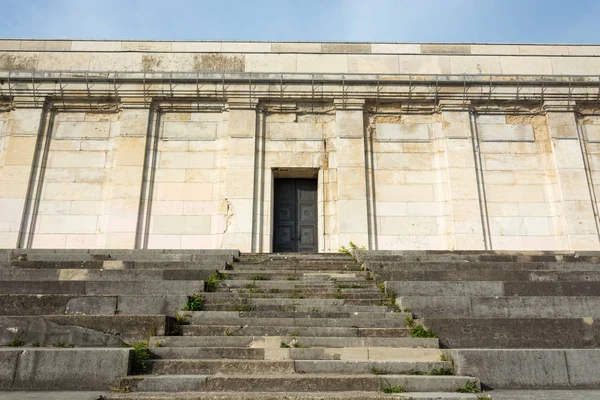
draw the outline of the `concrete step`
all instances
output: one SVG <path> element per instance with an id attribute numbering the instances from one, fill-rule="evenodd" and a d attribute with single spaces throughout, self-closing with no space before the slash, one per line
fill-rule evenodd
<path id="1" fill-rule="evenodd" d="M 79 347 L 119 347 L 124 343 L 135 343 L 146 340 L 149 334 L 164 335 L 167 319 L 164 315 L 51 315 L 29 316 L 6 316 L 0 317 L 0 345 L 6 346 L 13 341 L 17 333 L 18 339 L 24 342 L 27 347 L 34 343 L 50 347 L 57 343 L 62 343 Z"/>
<path id="2" fill-rule="evenodd" d="M 227 274 L 229 280 L 288 280 L 293 281 L 297 280 L 302 281 L 309 280 L 313 281 L 318 280 L 329 280 L 352 279 L 364 281 L 367 274 L 366 272 L 348 271 L 343 270 L 335 271 L 316 271 L 297 269 L 281 268 L 265 270 L 253 269 L 242 269 L 238 267 L 233 267 L 236 269 L 221 271 Z"/>
<path id="3" fill-rule="evenodd" d="M 163 347 L 239 347 L 280 349 L 282 341 L 291 347 L 305 346 L 309 348 L 322 347 L 326 348 L 369 347 L 418 348 L 436 349 L 440 346 L 438 339 L 426 339 L 406 337 L 383 338 L 377 337 L 314 337 L 300 336 L 296 337 L 286 336 L 225 336 L 221 334 L 214 336 L 156 336 L 150 337 L 150 347 L 156 347 L 158 343 Z"/>
<path id="4" fill-rule="evenodd" d="M 483 318 L 576 318 L 581 317 L 596 318 L 600 317 L 600 297 L 578 296 L 538 296 L 516 297 L 483 297 L 419 296 L 397 297 L 396 303 L 403 309 L 410 309 L 416 317 L 438 317 L 455 318 L 460 317 Z"/>
<path id="5" fill-rule="evenodd" d="M 250 298 L 247 302 L 251 309 L 246 311 L 293 311 L 297 310 L 310 311 L 313 309 L 323 309 L 328 306 L 346 306 L 375 307 L 380 305 L 380 300 L 362 299 L 355 299 L 305 298 Z M 232 302 L 217 302 L 209 299 L 202 309 L 208 311 L 234 311 L 236 307 Z"/>
<path id="6" fill-rule="evenodd" d="M 343 289 L 339 291 L 335 290 L 319 289 L 304 289 L 281 291 L 275 289 L 271 291 L 267 289 L 263 290 L 255 289 L 232 289 L 229 291 L 224 288 L 220 288 L 216 293 L 223 293 L 220 299 L 215 297 L 214 303 L 224 300 L 229 302 L 229 300 L 252 299 L 250 298 L 259 299 L 259 298 L 270 299 L 276 298 L 283 299 L 335 299 L 360 300 L 369 300 L 375 302 L 382 300 L 387 300 L 387 297 L 379 291 L 368 290 L 370 291 L 363 291 L 352 289 Z"/>
<path id="7" fill-rule="evenodd" d="M 356 317 L 350 318 L 287 318 L 283 317 L 263 318 L 217 317 L 191 317 L 189 320 L 190 326 L 225 325 L 236 326 L 252 325 L 250 326 L 278 326 L 301 327 L 337 327 L 384 328 L 402 328 L 406 327 L 406 316 L 409 314 L 397 313 L 390 313 L 384 318 L 360 318 Z"/>
<path id="8" fill-rule="evenodd" d="M 177 313 L 187 301 L 187 296 L 177 295 L 93 295 L 31 294 L 0 294 L 0 315 L 10 316 L 35 315 L 112 315 L 117 314 L 140 315 L 148 314 L 173 315 Z"/>
<path id="9" fill-rule="evenodd" d="M 448 348 L 499 349 L 554 349 L 558 348 L 571 349 L 600 348 L 600 322 L 591 318 L 497 318 L 433 318 L 424 318 L 423 323 L 440 337 L 441 344 Z M 469 332 L 468 336 L 465 332 Z"/>
<path id="10" fill-rule="evenodd" d="M 335 360 L 358 361 L 394 361 L 417 362 L 440 362 L 440 353 L 438 349 L 432 348 L 382 347 L 346 347 L 342 348 L 320 347 L 300 347 L 280 348 L 280 342 L 279 347 L 263 348 L 233 347 L 163 347 L 155 347 L 151 350 L 156 359 L 235 359 L 258 360 Z"/>
<path id="11" fill-rule="evenodd" d="M 164 375 L 222 374 L 226 375 L 237 374 L 298 373 L 358 374 L 399 375 L 429 375 L 443 370 L 448 372 L 452 367 L 450 362 L 389 361 L 310 360 L 238 360 L 234 359 L 220 360 L 211 359 L 207 360 L 197 359 L 172 359 L 168 360 L 154 360 L 148 361 L 149 373 Z"/>
<path id="12" fill-rule="evenodd" d="M 307 313 L 311 314 L 316 313 L 322 314 L 333 313 L 365 313 L 380 314 L 389 312 L 394 310 L 393 307 L 386 306 L 372 305 L 361 306 L 359 305 L 345 305 L 343 300 L 335 299 L 333 305 L 331 302 L 323 303 L 324 300 L 332 300 L 330 299 L 322 299 L 310 300 L 302 299 L 314 303 L 314 304 L 307 303 L 299 304 L 292 303 L 288 304 L 276 304 L 274 307 L 261 309 L 259 304 L 254 304 L 255 309 L 251 311 L 209 310 L 210 302 L 204 306 L 203 312 L 207 315 L 214 313 L 238 313 L 242 316 L 254 316 L 258 317 L 263 316 L 268 318 L 274 315 L 281 315 L 278 313 L 291 313 L 300 316 L 296 313 Z M 271 299 L 278 303 L 283 300 L 291 300 L 289 299 Z M 207 296 L 208 292 L 203 294 Z M 256 303 L 258 299 L 254 299 Z"/>
<path id="13" fill-rule="evenodd" d="M 316 309 L 307 312 L 297 311 L 299 312 L 277 311 L 200 311 L 196 312 L 184 311 L 180 311 L 179 314 L 187 317 L 189 323 L 197 324 L 202 322 L 204 318 L 238 318 L 247 320 L 253 318 L 308 318 L 312 319 L 329 318 L 347 318 L 370 319 L 395 318 L 404 318 L 410 314 L 406 313 L 392 313 L 397 316 L 392 316 L 387 307 L 377 307 L 381 310 L 376 309 L 372 311 L 364 312 L 353 312 L 349 310 L 345 312 L 328 311 L 324 311 Z"/>
<path id="14" fill-rule="evenodd" d="M 378 287 L 376 283 L 372 281 L 365 281 L 364 278 L 350 278 L 351 280 L 340 281 L 331 279 L 297 280 L 248 280 L 244 279 L 234 280 L 225 280 L 220 282 L 221 286 L 232 288 L 245 288 L 250 286 L 263 289 L 273 289 L 286 290 L 314 288 L 329 289 L 337 289 L 338 287 L 342 289 L 372 289 L 377 291 Z"/>
<path id="15" fill-rule="evenodd" d="M 486 269 L 476 270 L 459 269 L 461 270 L 409 271 L 400 271 L 400 270 L 376 272 L 374 277 L 379 281 L 575 281 L 591 281 L 596 282 L 600 281 L 600 271 L 587 270 L 567 272 L 563 272 L 543 270 L 530 271 L 528 270 L 506 270 Z"/>
<path id="16" fill-rule="evenodd" d="M 355 400 L 388 400 L 392 398 L 407 400 L 477 400 L 478 396 L 474 394 L 468 394 L 441 392 L 406 392 L 399 395 L 391 395 L 380 392 L 363 392 L 359 391 L 353 392 L 286 392 L 269 393 L 261 392 L 244 393 L 228 392 L 194 392 L 176 393 L 170 392 L 166 393 L 156 392 L 112 393 L 105 395 L 105 400 L 127 400 L 131 399 L 142 400 L 236 400 L 336 400 L 346 399 Z M 549 400 L 563 400 L 567 397 L 549 397 Z M 50 397 L 49 400 L 62 400 L 67 397 Z M 528 400 L 539 399 L 538 397 L 527 397 Z M 511 397 L 510 400 L 516 400 L 517 398 Z M 532 396 L 535 391 L 530 391 Z M 4 400 L 0 394 L 0 400 Z M 585 399 L 592 399 L 591 396 Z"/>
<path id="17" fill-rule="evenodd" d="M 181 327 L 184 336 L 215 336 L 219 335 L 230 336 L 250 336 L 273 335 L 280 336 L 284 335 L 301 336 L 344 337 L 385 337 L 389 338 L 400 337 L 411 337 L 410 329 L 404 328 L 337 327 L 287 326 L 269 325 L 267 326 L 255 325 L 187 325 Z"/>
<path id="18" fill-rule="evenodd" d="M 177 280 L 181 281 L 188 280 L 194 280 L 201 281 L 207 279 L 215 271 L 209 270 L 185 269 L 40 269 L 0 268 L 0 281 L 148 281 Z"/>
<path id="19" fill-rule="evenodd" d="M 359 262 L 370 261 L 390 261 L 413 262 L 428 262 L 432 261 L 441 262 L 589 262 L 596 263 L 600 262 L 600 253 L 596 251 L 579 251 L 575 252 L 569 251 L 562 252 L 558 251 L 498 251 L 426 250 L 411 250 L 407 251 L 401 250 L 379 250 L 377 251 L 357 251 L 356 256 Z"/>
<path id="20" fill-rule="evenodd" d="M 290 312 L 274 311 L 256 312 L 252 311 L 248 312 L 242 311 L 199 311 L 195 312 L 187 311 L 180 311 L 178 314 L 186 317 L 190 324 L 200 324 L 211 319 L 235 319 L 248 322 L 256 321 L 262 318 L 286 318 L 307 319 L 311 320 L 344 318 L 360 320 L 364 319 L 371 320 L 375 319 L 379 321 L 383 319 L 401 320 L 405 320 L 409 313 L 389 312 L 386 307 L 381 307 L 381 310 L 377 310 L 366 312 L 323 312 L 319 310 L 315 310 L 310 312 Z"/>
<path id="21" fill-rule="evenodd" d="M 497 281 L 475 282 L 441 281 L 389 281 L 385 283 L 386 290 L 390 290 L 397 296 L 474 296 L 478 297 L 507 296 L 600 296 L 600 282 L 517 282 L 511 281 L 505 282 Z"/>
<path id="22" fill-rule="evenodd" d="M 140 261 L 107 260 L 99 261 L 46 261 L 15 261 L 0 263 L 0 268 L 42 269 L 139 269 L 191 269 L 211 271 L 220 270 L 226 270 L 228 261 L 209 259 L 194 261 L 169 261 L 157 259 L 156 260 Z"/>
<path id="23" fill-rule="evenodd" d="M 121 387 L 128 386 L 135 390 L 146 391 L 225 391 L 251 392 L 270 391 L 270 392 L 309 391 L 343 392 L 362 391 L 373 391 L 378 392 L 385 388 L 392 387 L 402 387 L 405 391 L 434 392 L 452 392 L 470 382 L 480 383 L 475 378 L 459 376 L 372 375 L 300 374 L 290 374 L 248 375 L 238 374 L 236 375 L 169 375 L 128 377 L 121 380 Z"/>
<path id="24" fill-rule="evenodd" d="M 153 294 L 166 295 L 187 295 L 204 291 L 204 281 L 170 281 L 0 281 L 0 293 L 7 294 L 74 294 L 91 296 L 102 295 L 149 295 Z"/>

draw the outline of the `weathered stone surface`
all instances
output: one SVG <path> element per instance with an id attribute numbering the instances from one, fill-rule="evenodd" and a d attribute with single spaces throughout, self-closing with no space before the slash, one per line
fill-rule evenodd
<path id="1" fill-rule="evenodd" d="M 103 390 L 107 387 L 115 384 L 118 379 L 129 371 L 130 361 L 130 349 L 22 349 L 19 355 L 18 363 L 13 370 L 14 380 L 10 389 L 17 390 Z"/>

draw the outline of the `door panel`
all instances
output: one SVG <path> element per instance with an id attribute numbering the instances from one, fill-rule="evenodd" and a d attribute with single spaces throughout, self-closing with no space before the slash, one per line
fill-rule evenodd
<path id="1" fill-rule="evenodd" d="M 317 180 L 311 179 L 276 179 L 274 191 L 274 229 L 273 252 L 318 252 L 317 227 Z"/>

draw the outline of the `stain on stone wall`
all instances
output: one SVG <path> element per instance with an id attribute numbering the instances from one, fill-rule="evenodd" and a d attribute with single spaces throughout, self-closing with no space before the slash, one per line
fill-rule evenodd
<path id="1" fill-rule="evenodd" d="M 245 59 L 243 55 L 231 55 L 215 53 L 210 53 L 208 54 L 196 55 L 194 58 L 194 71 L 201 72 L 245 72 Z"/>
<path id="2" fill-rule="evenodd" d="M 24 54 L 2 53 L 0 56 L 0 69 L 7 70 L 35 70 L 37 66 L 38 58 L 38 54 Z"/>

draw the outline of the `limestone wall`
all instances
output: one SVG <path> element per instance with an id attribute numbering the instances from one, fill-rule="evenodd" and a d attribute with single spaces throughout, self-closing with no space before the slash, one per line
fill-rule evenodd
<path id="1" fill-rule="evenodd" d="M 0 89 L 0 248 L 235 248 L 244 251 L 271 252 L 273 239 L 273 185 L 276 178 L 317 178 L 318 251 L 334 251 L 351 241 L 371 249 L 584 250 L 600 248 L 598 210 L 600 206 L 600 122 L 598 78 L 582 76 L 598 71 L 600 46 L 460 45 L 312 43 L 0 41 L 0 71 Z M 199 72 L 196 76 L 153 75 L 149 82 L 149 72 Z M 97 74 L 89 81 L 92 71 L 114 71 L 118 74 Z M 401 78 L 400 74 L 439 74 Z M 281 73 L 315 73 L 296 77 Z M 520 74 L 553 76 L 524 78 Z"/>

